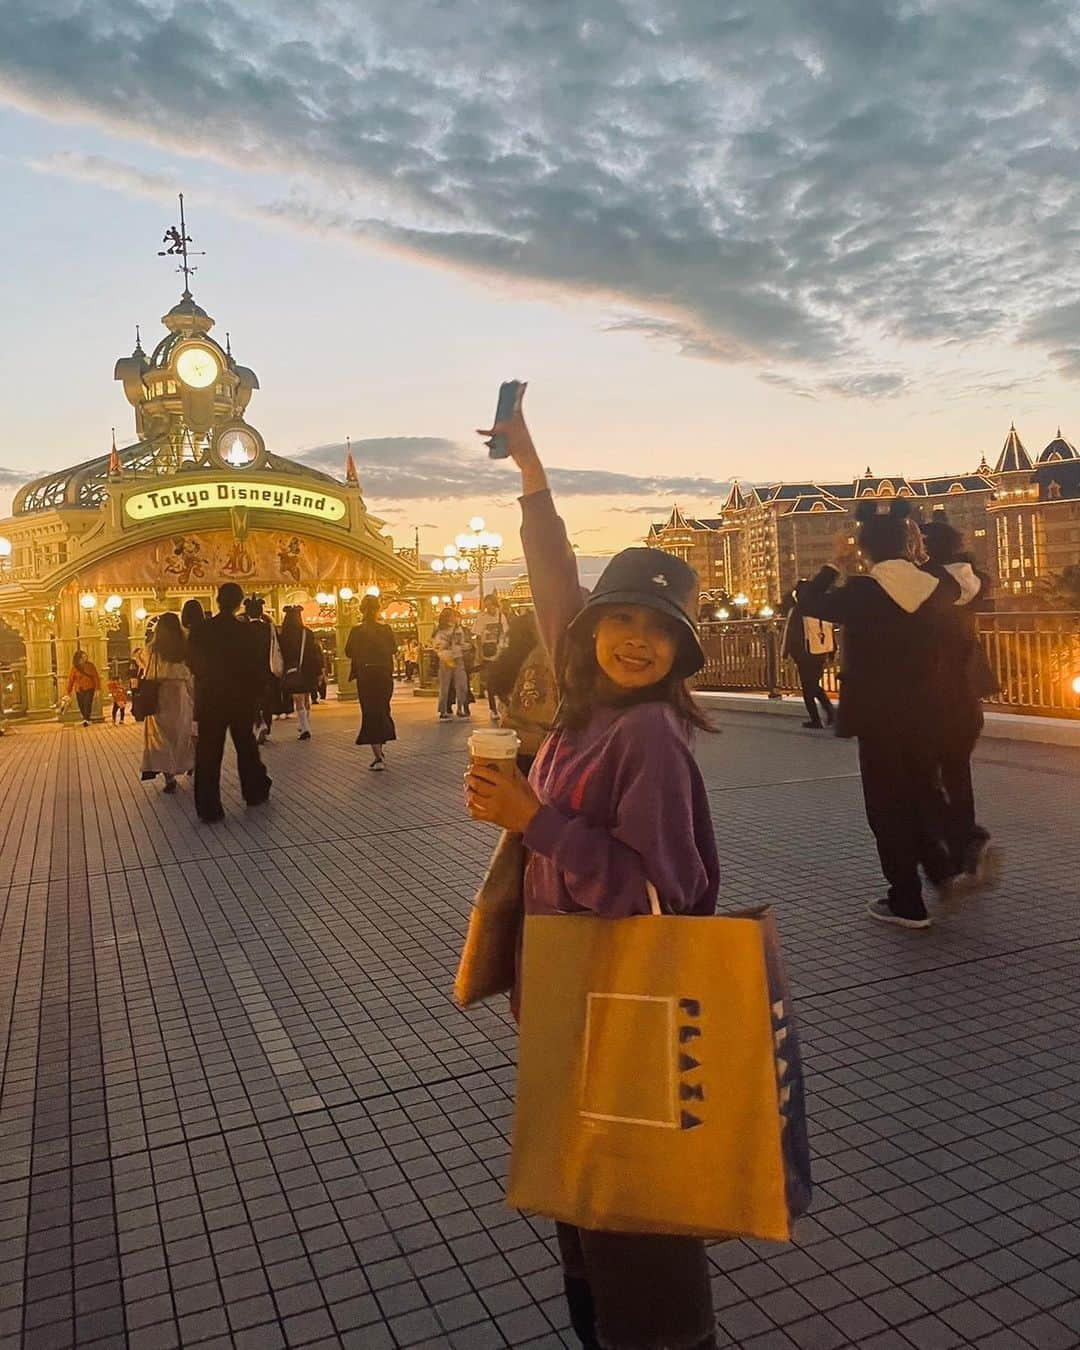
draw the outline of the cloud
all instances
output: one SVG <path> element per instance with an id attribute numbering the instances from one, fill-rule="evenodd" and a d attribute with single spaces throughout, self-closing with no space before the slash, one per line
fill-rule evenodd
<path id="1" fill-rule="evenodd" d="M 610 328 L 667 344 L 695 359 L 754 362 L 808 397 L 886 398 L 906 389 L 905 359 L 884 370 L 877 353 L 916 344 L 1026 343 L 1067 373 L 1080 370 L 1080 344 L 1055 329 L 1055 316 L 1080 289 L 1077 84 L 1080 80 L 1080 34 L 1071 0 L 753 0 L 590 0 L 582 5 L 468 1 L 437 7 L 414 0 L 313 0 L 305 6 L 262 0 L 256 17 L 236 0 L 6 0 L 0 8 L 0 98 L 45 117 L 85 121 L 151 146 L 303 181 L 298 195 L 234 208 L 299 229 L 332 234 L 519 286 L 591 296 L 613 307 Z M 55 159 L 44 167 L 139 192 L 165 195 L 165 175 Z"/>
<path id="2" fill-rule="evenodd" d="M 30 168 L 38 172 L 85 182 L 157 200 L 175 202 L 179 186 L 177 179 L 159 173 L 141 169 L 106 156 L 68 151 L 63 151 L 37 159 L 27 161 Z"/>
<path id="3" fill-rule="evenodd" d="M 512 489 L 514 470 L 447 439 L 436 437 L 385 437 L 351 442 L 365 498 L 376 507 L 380 501 L 469 499 L 478 497 L 499 498 Z M 553 490 L 561 496 L 614 496 L 649 493 L 662 497 L 711 498 L 727 488 L 727 484 L 711 479 L 696 477 L 633 475 L 614 471 L 550 467 L 546 470 Z M 344 443 L 335 443 L 307 449 L 290 456 L 303 463 L 339 475 L 344 453 Z"/>
<path id="4" fill-rule="evenodd" d="M 19 488 L 37 475 L 29 470 L 0 467 L 0 488 Z"/>

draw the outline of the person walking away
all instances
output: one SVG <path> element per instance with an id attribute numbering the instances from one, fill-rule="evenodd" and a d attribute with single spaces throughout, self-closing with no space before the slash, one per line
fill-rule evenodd
<path id="1" fill-rule="evenodd" d="M 225 819 L 220 793 L 220 774 L 226 734 L 231 737 L 236 753 L 241 792 L 248 806 L 260 805 L 270 797 L 271 781 L 262 763 L 253 731 L 256 703 L 264 680 L 259 645 L 250 625 L 238 622 L 237 613 L 243 601 L 243 589 L 235 582 L 227 582 L 218 590 L 218 613 L 194 631 L 189 644 L 189 661 L 195 676 L 195 717 L 198 727 L 195 762 L 195 796 L 197 815 L 207 824 Z"/>
<path id="2" fill-rule="evenodd" d="M 74 653 L 72 666 L 67 685 L 68 698 L 74 693 L 82 718 L 82 726 L 88 726 L 91 720 L 95 693 L 101 688 L 101 678 L 97 669 L 82 650 L 78 650 Z"/>
<path id="3" fill-rule="evenodd" d="M 974 559 L 963 551 L 963 535 L 939 514 L 923 530 L 927 559 L 922 570 L 936 577 L 951 576 L 961 591 L 956 603 L 938 616 L 930 722 L 937 749 L 937 767 L 946 802 L 945 839 L 953 865 L 976 885 L 992 885 L 996 880 L 1000 857 L 988 831 L 977 822 L 971 767 L 972 756 L 984 724 L 981 699 L 996 691 L 997 684 L 978 638 L 978 615 L 992 606 L 990 578 L 974 566 Z"/>
<path id="4" fill-rule="evenodd" d="M 520 744 L 517 762 L 520 771 L 527 776 L 543 742 L 554 726 L 558 701 L 555 671 L 537 629 L 535 617 L 531 612 L 511 618 L 506 648 L 492 663 L 488 676 L 488 689 L 495 694 L 500 726 L 516 731 Z"/>
<path id="5" fill-rule="evenodd" d="M 361 725 L 354 744 L 372 746 L 373 759 L 370 768 L 375 771 L 383 771 L 386 767 L 384 748 L 386 743 L 396 740 L 396 731 L 391 712 L 391 702 L 394 686 L 394 661 L 396 642 L 392 627 L 378 620 L 379 599 L 367 594 L 361 602 L 361 622 L 349 632 L 344 653 L 351 661 L 350 678 L 355 681 L 361 710 Z"/>
<path id="6" fill-rule="evenodd" d="M 836 651 L 835 631 L 833 625 L 824 620 L 806 617 L 798 607 L 797 592 L 792 592 L 792 605 L 785 624 L 781 653 L 793 661 L 799 673 L 802 696 L 809 717 L 802 727 L 809 729 L 821 729 L 823 725 L 818 709 L 819 704 L 827 726 L 833 726 L 834 716 L 832 706 L 823 688 L 822 681 L 826 659 Z"/>
<path id="7" fill-rule="evenodd" d="M 187 642 L 178 616 L 170 611 L 162 614 L 155 629 L 145 676 L 147 681 L 157 681 L 157 708 L 143 720 L 144 746 L 141 777 L 146 782 L 161 774 L 164 778 L 163 792 L 171 795 L 177 791 L 177 775 L 190 773 L 195 766 L 193 675 L 187 659 Z"/>
<path id="8" fill-rule="evenodd" d="M 909 502 L 896 498 L 888 514 L 878 514 L 874 501 L 859 505 L 859 546 L 871 563 L 869 574 L 850 576 L 842 587 L 835 587 L 841 570 L 829 565 L 797 591 L 799 607 L 805 615 L 844 627 L 844 651 L 836 725 L 837 736 L 858 739 L 860 771 L 868 823 L 875 838 L 882 871 L 889 887 L 887 897 L 867 904 L 873 919 L 912 929 L 927 929 L 931 923 L 923 898 L 920 866 L 942 899 L 959 892 L 963 882 L 945 847 L 945 802 L 936 778 L 935 749 L 925 730 L 932 689 L 934 626 L 936 616 L 954 605 L 960 589 L 951 577 L 936 578 L 921 571 L 907 558 Z"/>
<path id="9" fill-rule="evenodd" d="M 628 549 L 614 557 L 587 601 L 579 590 L 576 561 L 521 412 L 484 435 L 503 434 L 522 475 L 522 537 L 540 632 L 555 660 L 561 704 L 554 731 L 541 748 L 529 776 L 506 776 L 480 765 L 466 776 L 466 799 L 472 816 L 523 834 L 528 854 L 523 893 L 527 913 L 608 918 L 650 914 L 649 886 L 671 914 L 708 915 L 715 911 L 719 881 L 716 847 L 706 790 L 691 749 L 692 730 L 706 726 L 686 682 L 705 662 L 692 617 L 700 590 L 697 576 L 683 560 L 649 549 Z M 619 1350 L 666 1347 L 676 1350 L 709 1350 L 717 1344 L 705 1243 L 685 1236 L 587 1232 L 560 1222 L 557 1228 L 571 1322 L 583 1346 Z"/>
<path id="10" fill-rule="evenodd" d="M 114 725 L 124 723 L 128 698 L 126 683 L 118 679 L 109 680 L 107 688 L 111 699 L 111 720 Z"/>
<path id="11" fill-rule="evenodd" d="M 506 648 L 509 635 L 507 621 L 502 614 L 497 593 L 493 592 L 485 596 L 482 609 L 475 619 L 473 626 L 476 665 L 479 679 L 479 691 L 487 697 L 492 722 L 498 721 L 498 711 L 495 692 L 489 687 L 489 677 L 493 663 Z"/>
<path id="12" fill-rule="evenodd" d="M 431 644 L 438 661 L 439 687 L 438 710 L 440 721 L 452 720 L 455 700 L 459 717 L 469 717 L 467 677 L 465 666 L 465 656 L 468 645 L 468 640 L 456 612 L 448 607 L 441 612 Z"/>
<path id="13" fill-rule="evenodd" d="M 185 601 L 180 612 L 180 621 L 188 644 L 189 650 L 193 634 L 206 622 L 207 616 L 200 600 L 193 597 Z M 193 739 L 197 740 L 198 730 L 197 722 L 193 720 L 192 729 Z"/>
<path id="14" fill-rule="evenodd" d="M 257 699 L 255 729 L 258 745 L 263 745 L 271 736 L 275 709 L 279 706 L 281 697 L 278 685 L 284 669 L 276 628 L 265 614 L 263 597 L 252 595 L 244 600 L 244 614 L 254 630 L 264 666 L 264 683 Z"/>
<path id="15" fill-rule="evenodd" d="M 300 741 L 311 740 L 310 709 L 322 673 L 323 659 L 320 647 L 312 634 L 304 625 L 301 606 L 286 606 L 280 634 L 280 647 L 283 665 L 282 690 L 285 697 L 290 698 L 298 719 Z"/>
<path id="16" fill-rule="evenodd" d="M 128 661 L 126 671 L 126 680 L 129 699 L 137 688 L 145 666 L 146 656 L 143 647 L 136 647 L 132 652 Z"/>
<path id="17" fill-rule="evenodd" d="M 190 598 L 184 602 L 180 614 L 180 622 L 186 636 L 189 641 L 196 630 L 208 619 L 201 602 L 196 598 Z"/>

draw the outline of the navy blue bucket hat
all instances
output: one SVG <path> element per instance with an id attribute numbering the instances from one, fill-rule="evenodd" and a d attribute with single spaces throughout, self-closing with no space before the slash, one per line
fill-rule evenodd
<path id="1" fill-rule="evenodd" d="M 640 547 L 623 550 L 611 560 L 579 613 L 569 626 L 569 633 L 576 633 L 595 619 L 597 608 L 631 604 L 654 610 L 672 620 L 678 634 L 679 646 L 673 671 L 680 679 L 692 676 L 704 667 L 705 658 L 697 633 L 696 618 L 699 590 L 699 579 L 693 569 L 679 558 L 656 549 Z"/>

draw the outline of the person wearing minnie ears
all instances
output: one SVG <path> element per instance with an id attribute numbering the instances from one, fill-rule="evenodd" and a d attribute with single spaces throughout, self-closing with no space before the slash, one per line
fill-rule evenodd
<path id="1" fill-rule="evenodd" d="M 466 775 L 466 801 L 472 817 L 521 833 L 528 853 L 524 884 L 525 909 L 533 914 L 618 918 L 649 913 L 648 884 L 654 885 L 665 910 L 673 914 L 713 914 L 720 882 L 715 839 L 705 787 L 691 750 L 692 731 L 706 726 L 686 683 L 705 663 L 693 620 L 699 593 L 698 577 L 683 561 L 654 549 L 630 548 L 613 558 L 588 598 L 579 590 L 576 562 L 521 410 L 488 433 L 503 435 L 522 476 L 522 538 L 540 634 L 553 655 L 561 701 L 554 730 L 541 747 L 528 778 L 503 776 L 480 765 Z M 676 1350 L 709 1350 L 716 1345 L 708 1263 L 703 1241 L 681 1236 L 586 1232 L 562 1223 L 556 1226 L 571 1322 L 583 1346 L 619 1350 L 661 1346 Z"/>
<path id="2" fill-rule="evenodd" d="M 868 574 L 852 576 L 839 588 L 840 569 L 829 566 L 796 590 L 801 612 L 843 626 L 843 662 L 835 734 L 858 740 L 859 762 L 866 812 L 889 889 L 886 898 L 870 901 L 867 911 L 874 919 L 911 929 L 927 929 L 932 924 L 923 899 L 920 866 L 942 899 L 964 890 L 965 877 L 950 858 L 945 843 L 945 801 L 939 785 L 933 741 L 925 725 L 935 680 L 935 623 L 955 603 L 961 591 L 952 576 L 935 577 L 920 570 L 907 556 L 909 502 L 896 498 L 888 514 L 878 514 L 876 501 L 860 504 L 858 545 L 871 564 Z"/>
<path id="3" fill-rule="evenodd" d="M 961 590 L 955 604 L 941 614 L 938 626 L 934 689 L 930 712 L 931 732 L 936 741 L 938 770 L 946 801 L 945 839 L 953 864 L 967 875 L 974 886 L 991 886 L 997 882 L 1000 858 L 988 831 L 977 822 L 970 761 L 984 724 L 981 699 L 997 691 L 997 682 L 979 641 L 977 615 L 991 607 L 991 578 L 975 567 L 972 556 L 964 552 L 963 535 L 939 512 L 922 530 L 927 558 L 921 569 L 936 577 L 951 576 Z"/>

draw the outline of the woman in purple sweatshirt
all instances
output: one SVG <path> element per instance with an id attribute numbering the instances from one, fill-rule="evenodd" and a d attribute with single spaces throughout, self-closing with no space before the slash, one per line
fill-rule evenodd
<path id="1" fill-rule="evenodd" d="M 493 430 L 504 436 L 522 475 L 522 537 L 540 632 L 554 659 L 561 700 L 555 730 L 542 747 L 527 780 L 477 768 L 466 776 L 466 799 L 472 817 L 522 833 L 527 849 L 525 904 L 526 912 L 615 918 L 649 913 L 650 882 L 668 913 L 706 915 L 715 911 L 719 879 L 714 833 L 704 783 L 691 751 L 691 730 L 705 725 L 685 683 L 704 663 L 694 624 L 698 578 L 683 561 L 653 549 L 628 549 L 613 558 L 590 597 L 582 598 L 575 559 L 521 412 Z M 559 1223 L 558 1235 L 572 1324 L 584 1346 L 618 1350 L 663 1347 L 673 1350 L 708 1350 L 715 1345 L 715 1325 L 704 1243 L 687 1237 L 589 1232 Z"/>

